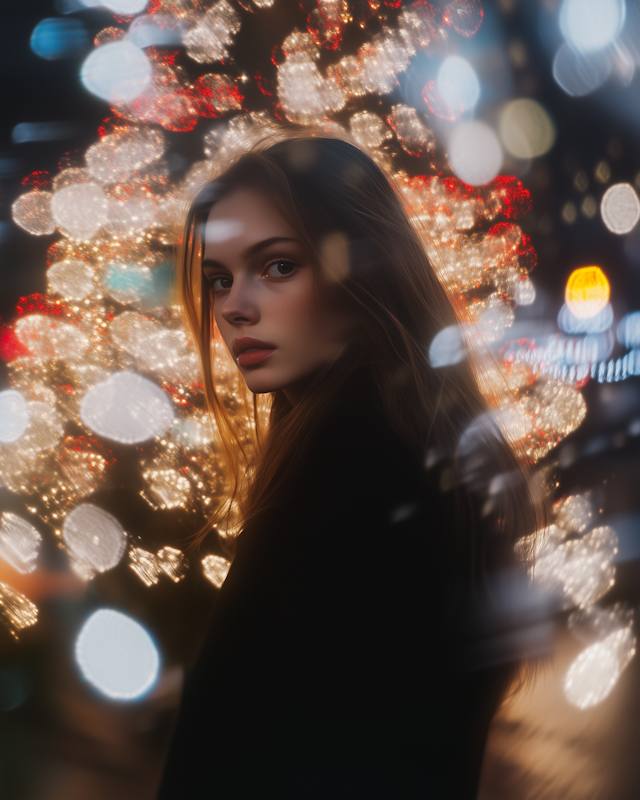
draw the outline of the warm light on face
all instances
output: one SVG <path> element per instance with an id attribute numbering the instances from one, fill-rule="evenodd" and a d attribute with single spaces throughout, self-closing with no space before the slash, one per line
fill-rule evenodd
<path id="1" fill-rule="evenodd" d="M 216 204 L 210 214 L 206 227 L 203 266 L 203 283 L 210 289 L 216 323 L 228 349 L 252 392 L 260 393 L 292 389 L 339 356 L 346 343 L 349 321 L 341 309 L 334 283 L 317 281 L 314 265 L 298 234 L 260 193 L 249 190 L 238 190 Z M 329 266 L 336 266 L 336 256 Z"/>
<path id="2" fill-rule="evenodd" d="M 588 266 L 574 270 L 570 276 L 566 288 L 565 297 L 567 305 L 573 314 L 579 318 L 588 318 L 597 314 L 603 310 L 609 301 L 610 291 L 609 283 L 603 271 L 597 266 Z"/>

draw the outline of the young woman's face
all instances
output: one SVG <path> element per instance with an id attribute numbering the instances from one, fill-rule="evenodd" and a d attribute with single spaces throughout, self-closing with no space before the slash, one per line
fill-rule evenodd
<path id="1" fill-rule="evenodd" d="M 211 288 L 216 325 L 252 392 L 261 393 L 282 390 L 292 399 L 308 378 L 338 356 L 348 341 L 349 321 L 334 285 L 326 285 L 316 279 L 311 259 L 297 233 L 260 192 L 240 188 L 215 205 L 209 215 L 205 231 L 205 246 L 202 268 L 204 285 Z"/>

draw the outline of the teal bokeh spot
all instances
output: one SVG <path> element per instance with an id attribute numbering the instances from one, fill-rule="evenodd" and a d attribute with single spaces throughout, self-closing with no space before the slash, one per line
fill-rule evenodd
<path id="1" fill-rule="evenodd" d="M 154 268 L 141 267 L 134 264 L 121 264 L 113 263 L 106 266 L 103 278 L 103 284 L 111 296 L 120 302 L 139 302 L 144 306 L 170 305 L 173 299 L 174 285 L 174 270 L 172 261 L 167 261 Z"/>
<path id="2" fill-rule="evenodd" d="M 158 300 L 162 305 L 168 305 L 172 302 L 175 289 L 175 276 L 174 265 L 172 261 L 167 261 L 162 263 L 151 271 L 151 275 L 153 280 L 153 290 L 154 298 Z"/>

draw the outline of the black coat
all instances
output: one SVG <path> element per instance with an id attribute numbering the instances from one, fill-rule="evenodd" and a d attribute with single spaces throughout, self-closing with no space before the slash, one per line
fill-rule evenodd
<path id="1" fill-rule="evenodd" d="M 306 466 L 291 488 L 291 501 L 251 523 L 239 537 L 237 554 L 214 607 L 211 623 L 198 661 L 185 686 L 182 705 L 159 796 L 161 800 L 257 799 L 309 800 L 313 798 L 458 800 L 475 798 L 487 729 L 505 686 L 506 669 L 478 669 L 463 656 L 468 629 L 465 564 L 447 557 L 464 521 L 455 492 L 441 492 L 439 469 L 425 470 L 422 454 L 401 442 L 364 394 L 356 391 L 322 423 L 306 456 Z"/>

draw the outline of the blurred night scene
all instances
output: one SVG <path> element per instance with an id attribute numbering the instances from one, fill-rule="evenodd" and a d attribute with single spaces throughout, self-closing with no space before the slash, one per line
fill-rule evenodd
<path id="1" fill-rule="evenodd" d="M 224 542 L 238 533 L 231 523 L 194 550 L 188 543 L 228 488 L 202 389 L 198 358 L 175 295 L 173 261 L 184 202 L 242 142 L 288 121 L 355 141 L 399 186 L 412 219 L 428 232 L 429 255 L 462 320 L 424 344 L 425 355 L 436 370 L 461 361 L 480 339 L 486 351 L 478 379 L 491 416 L 511 445 L 531 466 L 551 508 L 547 527 L 515 545 L 528 568 L 528 592 L 511 592 L 512 636 L 536 663 L 526 680 L 509 695 L 492 721 L 482 772 L 479 800 L 629 800 L 640 796 L 640 659 L 636 656 L 640 589 L 640 319 L 640 39 L 640 0 L 208 0 L 6 0 L 2 10 L 3 113 L 0 125 L 0 797 L 17 800 L 155 800 L 186 671 L 196 657 L 211 607 L 231 565 Z M 232 415 L 239 376 L 229 371 L 219 388 Z M 491 484 L 486 507 L 503 486 Z"/>

